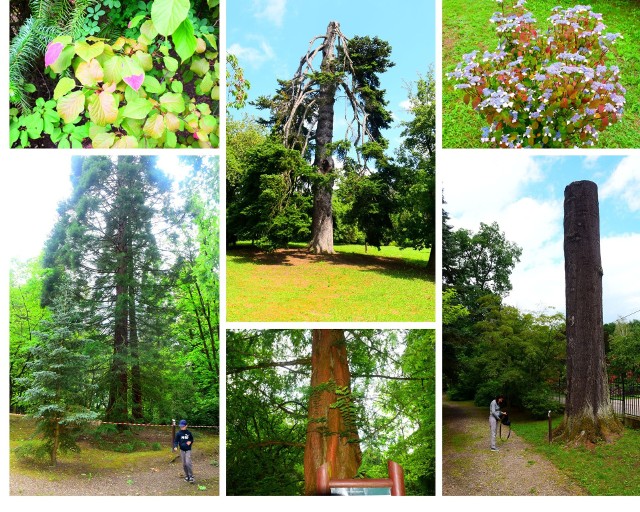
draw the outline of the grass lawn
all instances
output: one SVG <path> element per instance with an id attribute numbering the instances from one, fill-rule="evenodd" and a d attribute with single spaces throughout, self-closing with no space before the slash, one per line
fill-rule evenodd
<path id="1" fill-rule="evenodd" d="M 363 246 L 335 246 L 336 255 L 322 256 L 307 254 L 304 244 L 265 254 L 243 244 L 227 251 L 227 321 L 294 321 L 298 322 L 319 321 L 400 321 L 435 322 L 435 281 L 425 272 L 429 251 L 400 250 L 396 247 L 383 247 L 381 251 L 370 247 L 365 255 Z"/>
<path id="2" fill-rule="evenodd" d="M 560 444 L 548 444 L 548 420 L 539 421 L 514 419 L 513 429 L 516 433 L 534 446 L 535 450 L 543 454 L 557 467 L 593 495 L 640 495 L 640 430 L 627 428 L 624 433 L 616 442 L 609 444 L 601 444 L 592 449 L 582 448 L 566 448 Z M 559 416 L 553 423 L 554 428 L 560 423 L 561 419 Z"/>
<path id="3" fill-rule="evenodd" d="M 468 0 L 443 0 L 442 68 L 442 143 L 444 148 L 475 148 L 488 147 L 480 142 L 481 127 L 486 124 L 482 117 L 462 101 L 463 94 L 453 88 L 454 82 L 446 79 L 446 73 L 453 71 L 463 55 L 477 49 L 482 53 L 486 50 L 494 51 L 498 41 L 494 25 L 489 20 L 493 13 L 499 9 L 496 1 L 486 0 L 474 2 L 470 9 Z M 607 128 L 600 136 L 599 148 L 640 148 L 640 3 L 636 0 L 595 0 L 589 3 L 595 12 L 601 13 L 608 32 L 623 34 L 624 39 L 616 41 L 614 48 L 618 55 L 614 62 L 621 69 L 621 83 L 627 89 L 625 111 L 621 121 Z M 556 0 L 529 0 L 526 5 L 537 21 L 537 26 L 546 28 L 551 24 L 546 20 L 551 14 L 551 9 L 559 4 Z M 581 2 L 563 3 L 565 8 Z"/>

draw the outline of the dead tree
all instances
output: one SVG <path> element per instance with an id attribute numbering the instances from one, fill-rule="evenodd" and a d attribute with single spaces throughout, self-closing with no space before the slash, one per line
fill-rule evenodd
<path id="1" fill-rule="evenodd" d="M 605 359 L 602 302 L 602 281 L 603 273 L 600 252 L 599 214 L 597 188 L 595 183 L 587 181 L 578 181 L 567 186 L 565 190 L 564 215 L 564 240 L 566 296 L 567 380 L 567 395 L 563 423 L 554 431 L 554 439 L 559 439 L 567 443 L 582 444 L 593 443 L 602 439 L 607 440 L 621 431 L 622 426 L 615 416 L 610 400 Z"/>
<path id="2" fill-rule="evenodd" d="M 334 254 L 332 198 L 335 172 L 333 153 L 334 107 L 338 93 L 343 94 L 351 114 L 344 139 L 358 147 L 365 142 L 382 140 L 379 129 L 388 127 L 391 120 L 377 76 L 393 65 L 388 59 L 390 46 L 377 38 L 356 37 L 349 41 L 342 33 L 338 22 L 330 21 L 325 35 L 313 38 L 292 79 L 280 82 L 280 89 L 274 98 L 257 100 L 259 107 L 272 109 L 272 121 L 281 133 L 285 147 L 299 149 L 304 156 L 308 149 L 313 149 L 313 164 L 317 174 L 313 188 L 314 200 L 312 223 L 312 238 L 308 246 L 311 252 L 322 254 Z M 316 58 L 322 56 L 319 69 Z"/>

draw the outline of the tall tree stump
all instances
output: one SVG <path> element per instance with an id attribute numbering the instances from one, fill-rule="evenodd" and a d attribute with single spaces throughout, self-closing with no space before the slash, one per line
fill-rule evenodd
<path id="1" fill-rule="evenodd" d="M 608 440 L 623 428 L 616 418 L 610 400 L 605 358 L 602 303 L 602 282 L 603 272 L 600 253 L 599 211 L 597 185 L 589 181 L 577 181 L 565 187 L 564 218 L 564 235 L 567 357 L 567 395 L 563 422 L 554 432 L 554 437 L 567 443 L 582 444 L 594 443 L 599 440 Z"/>

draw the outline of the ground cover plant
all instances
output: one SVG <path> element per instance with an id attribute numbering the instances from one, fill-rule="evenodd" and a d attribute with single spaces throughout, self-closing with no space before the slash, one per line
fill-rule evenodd
<path id="1" fill-rule="evenodd" d="M 181 465 L 171 450 L 171 428 L 149 427 L 120 431 L 112 425 L 93 426 L 85 429 L 78 440 L 81 451 L 66 453 L 60 456 L 56 471 L 52 473 L 48 460 L 38 459 L 32 449 L 36 426 L 31 418 L 18 415 L 10 415 L 10 495 L 219 495 L 219 438 L 216 432 L 205 429 L 197 429 L 198 452 L 194 452 L 194 467 L 200 471 L 196 485 L 187 485 L 181 477 Z"/>
<path id="2" fill-rule="evenodd" d="M 156 0 L 122 5 L 119 0 L 72 2 L 65 0 L 32 0 L 31 13 L 12 40 L 10 52 L 10 141 L 12 147 L 90 147 L 94 148 L 217 147 L 219 118 L 218 0 Z"/>
<path id="3" fill-rule="evenodd" d="M 636 147 L 639 142 L 638 76 L 636 72 L 640 14 L 628 1 L 594 2 L 591 11 L 587 5 L 554 10 L 558 4 L 546 0 L 490 2 L 482 2 L 473 10 L 465 9 L 459 0 L 446 0 L 443 6 L 443 147 L 566 147 L 595 145 L 599 147 Z"/>
<path id="4" fill-rule="evenodd" d="M 277 320 L 300 321 L 318 320 L 333 321 L 435 321 L 435 281 L 427 277 L 426 266 L 428 251 L 416 251 L 403 257 L 402 251 L 395 247 L 370 248 L 367 254 L 354 252 L 354 246 L 335 245 L 336 254 L 330 257 L 309 254 L 304 247 L 278 250 L 270 253 L 261 252 L 249 246 L 240 246 L 227 251 L 227 317 L 229 321 L 272 321 Z"/>
<path id="5" fill-rule="evenodd" d="M 592 495 L 638 495 L 640 491 L 640 474 L 637 470 L 638 456 L 640 452 L 640 430 L 626 428 L 622 436 L 614 443 L 600 443 L 592 448 L 582 448 L 567 450 L 562 443 L 547 443 L 548 425 L 546 420 L 534 420 L 519 418 L 514 425 L 514 431 L 534 446 L 535 450 L 544 455 Z M 553 421 L 554 429 L 560 424 L 562 417 L 556 417 Z"/>

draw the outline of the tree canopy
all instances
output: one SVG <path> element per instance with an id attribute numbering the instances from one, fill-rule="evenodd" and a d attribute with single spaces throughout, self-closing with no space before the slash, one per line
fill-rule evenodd
<path id="1" fill-rule="evenodd" d="M 395 331 L 355 330 L 343 331 L 350 378 L 349 388 L 342 389 L 338 383 L 313 384 L 311 379 L 313 364 L 311 331 L 228 331 L 227 336 L 227 487 L 229 495 L 296 495 L 304 492 L 305 447 L 311 427 L 309 416 L 312 402 L 320 399 L 318 393 L 332 388 L 334 400 L 330 409 L 340 413 L 349 429 L 355 428 L 358 437 L 351 437 L 361 447 L 361 461 L 356 473 L 361 477 L 380 478 L 386 476 L 386 460 L 392 459 L 404 466 L 408 494 L 433 494 L 435 490 L 435 339 L 433 331 Z M 314 424 L 322 425 L 321 417 L 313 417 Z"/>

